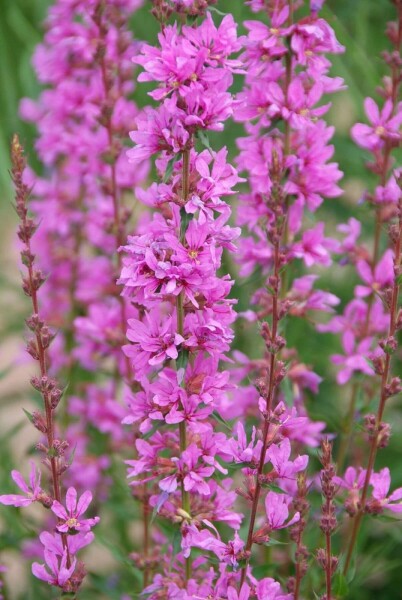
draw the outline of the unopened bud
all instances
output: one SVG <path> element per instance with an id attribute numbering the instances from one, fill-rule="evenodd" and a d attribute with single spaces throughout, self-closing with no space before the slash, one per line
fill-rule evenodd
<path id="1" fill-rule="evenodd" d="M 47 433 L 47 427 L 45 419 L 43 415 L 38 411 L 34 411 L 32 414 L 32 422 L 36 429 L 37 429 L 43 433 Z"/>

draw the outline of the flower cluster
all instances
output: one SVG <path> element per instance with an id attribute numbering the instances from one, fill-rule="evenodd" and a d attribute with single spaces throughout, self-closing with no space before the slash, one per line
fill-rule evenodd
<path id="1" fill-rule="evenodd" d="M 41 395 L 43 402 L 43 412 L 26 413 L 34 426 L 45 438 L 36 446 L 43 454 L 42 461 L 50 471 L 51 476 L 52 492 L 48 493 L 41 486 L 41 473 L 31 461 L 30 481 L 29 486 L 18 471 L 13 470 L 11 474 L 14 481 L 24 494 L 8 494 L 0 496 L 0 503 L 17 507 L 26 507 L 37 501 L 50 510 L 58 517 L 56 525 L 49 523 L 49 527 L 55 530 L 55 534 L 45 531 L 39 536 L 44 548 L 44 558 L 52 573 L 50 575 L 45 566 L 34 563 L 31 569 L 34 575 L 61 589 L 65 592 L 77 592 L 85 576 L 84 564 L 75 557 L 78 550 L 92 542 L 94 536 L 89 530 L 98 523 L 99 517 L 85 519 L 79 518 L 87 509 L 92 499 L 91 491 L 85 491 L 77 503 L 77 490 L 71 486 L 66 493 L 66 509 L 61 503 L 61 478 L 73 461 L 65 456 L 69 443 L 56 437 L 55 413 L 62 396 L 62 390 L 58 387 L 58 383 L 48 375 L 48 350 L 53 340 L 54 335 L 42 317 L 38 296 L 38 292 L 45 280 L 43 272 L 36 267 L 31 241 L 38 224 L 28 213 L 29 187 L 24 183 L 25 161 L 22 147 L 16 135 L 11 146 L 12 168 L 12 177 L 15 188 L 16 200 L 16 211 L 20 220 L 18 235 L 22 243 L 21 260 L 27 271 L 27 276 L 23 277 L 23 290 L 31 300 L 33 312 L 26 322 L 32 335 L 27 344 L 27 351 L 38 364 L 40 375 L 31 377 L 31 384 Z"/>
<path id="2" fill-rule="evenodd" d="M 209 130 L 222 131 L 224 123 L 233 112 L 231 95 L 228 91 L 234 72 L 240 68 L 240 62 L 229 56 L 240 49 L 233 18 L 227 15 L 217 27 L 209 13 L 198 27 L 165 25 L 159 35 L 159 48 L 144 44 L 136 60 L 144 68 L 138 80 L 158 82 L 158 87 L 149 94 L 160 103 L 156 108 L 149 108 L 136 120 L 136 128 L 130 135 L 136 146 L 128 152 L 129 161 L 135 165 L 156 153 L 156 168 L 162 181 L 139 193 L 140 199 L 155 210 L 154 217 L 138 227 L 138 234 L 130 237 L 123 249 L 123 266 L 120 281 L 124 286 L 123 294 L 137 307 L 138 315 L 128 320 L 127 337 L 130 343 L 124 347 L 140 388 L 129 401 L 131 414 L 125 421 L 138 423 L 141 433 L 147 433 L 147 439 L 137 439 L 136 446 L 138 458 L 128 461 L 129 475 L 136 489 L 148 485 L 146 494 L 155 511 L 176 524 L 181 536 L 181 552 L 173 559 L 180 577 L 174 586 L 185 589 L 188 584 L 191 547 L 217 549 L 230 560 L 235 560 L 235 554 L 225 554 L 215 528 L 221 521 L 238 530 L 242 517 L 231 509 L 235 496 L 226 477 L 227 471 L 220 463 L 231 455 L 225 434 L 214 431 L 215 415 L 227 400 L 229 372 L 219 368 L 219 360 L 226 360 L 233 334 L 231 326 L 235 318 L 232 300 L 228 298 L 232 285 L 229 275 L 218 274 L 224 249 L 233 252 L 239 231 L 228 224 L 230 209 L 223 198 L 231 194 L 239 179 L 234 168 L 227 164 L 227 150 L 197 149 L 201 144 L 208 145 L 207 134 Z M 173 599 L 172 582 L 158 575 L 146 590 L 151 594 L 165 594 Z M 203 580 L 191 575 L 192 585 Z M 218 473 L 218 481 L 210 478 Z"/>
<path id="3" fill-rule="evenodd" d="M 387 33 L 393 51 L 382 53 L 391 75 L 384 78 L 383 85 L 378 91 L 382 99 L 382 109 L 373 98 L 365 98 L 364 107 L 369 124 L 358 123 L 353 126 L 351 135 L 355 143 L 370 153 L 370 160 L 365 167 L 377 177 L 378 184 L 372 192 L 365 192 L 363 199 L 373 209 L 375 224 L 374 242 L 371 250 L 360 242 L 360 223 L 352 217 L 347 224 L 338 226 L 344 237 L 340 250 L 344 255 L 343 263 L 354 265 L 360 281 L 354 288 L 354 297 L 345 307 L 343 314 L 335 317 L 320 330 L 341 333 L 344 354 L 332 356 L 333 362 L 341 367 L 337 375 L 337 382 L 342 385 L 353 377 L 353 382 L 346 425 L 346 433 L 340 447 L 338 466 L 342 467 L 349 450 L 353 451 L 351 440 L 352 425 L 354 418 L 361 421 L 370 449 L 367 468 L 359 471 L 352 467 L 347 468 L 341 486 L 350 490 L 344 506 L 353 520 L 352 534 L 349 541 L 344 569 L 344 575 L 348 572 L 363 513 L 379 514 L 386 506 L 397 513 L 399 507 L 391 503 L 400 499 L 400 488 L 387 498 L 390 482 L 390 471 L 384 468 L 378 475 L 374 472 L 377 450 L 388 446 L 392 427 L 383 419 L 387 401 L 402 390 L 400 378 L 392 376 L 392 357 L 397 349 L 397 333 L 402 327 L 402 316 L 398 304 L 402 270 L 402 181 L 400 169 L 394 168 L 393 152 L 401 145 L 402 103 L 398 102 L 401 79 L 401 26 L 402 6 L 397 2 L 398 22 L 388 24 Z M 378 394 L 376 413 L 357 411 L 356 400 L 361 384 L 356 375 L 357 371 L 372 378 L 377 376 L 377 383 L 370 382 L 369 395 Z M 386 246 L 383 239 L 383 231 L 387 231 Z M 369 489 L 370 485 L 373 489 L 370 498 Z"/>
<path id="4" fill-rule="evenodd" d="M 37 124 L 39 137 L 35 148 L 46 169 L 46 177 L 35 179 L 32 207 L 41 223 L 37 236 L 38 258 L 49 275 L 49 293 L 43 297 L 43 310 L 48 322 L 60 330 L 51 358 L 51 370 L 70 381 L 70 398 L 66 410 L 68 427 L 64 435 L 75 447 L 75 460 L 68 474 L 69 485 L 80 485 L 83 481 L 103 494 L 109 480 L 106 472 L 110 464 L 107 454 L 110 448 L 132 443 L 132 439 L 120 426 L 125 411 L 120 401 L 125 392 L 121 383 L 131 381 L 132 373 L 121 349 L 124 338 L 127 316 L 136 313 L 125 302 L 115 284 L 121 266 L 117 248 L 122 244 L 132 211 L 125 206 L 124 198 L 148 173 L 148 162 L 143 160 L 135 170 L 129 168 L 124 145 L 128 130 L 132 128 L 139 112 L 131 97 L 135 87 L 133 79 L 135 67 L 131 60 L 139 48 L 128 28 L 129 17 L 143 4 L 140 0 L 113 1 L 89 0 L 81 2 L 59 0 L 49 11 L 44 42 L 35 51 L 34 64 L 39 80 L 47 86 L 37 102 L 24 99 L 21 106 L 22 117 Z M 111 381 L 100 381 L 74 390 L 75 373 L 84 368 L 91 380 L 93 372 L 116 373 Z M 109 434 L 110 442 L 104 453 L 97 456 L 90 449 L 88 426 Z"/>
<path id="5" fill-rule="evenodd" d="M 249 190 L 240 196 L 237 223 L 249 233 L 241 239 L 240 273 L 244 278 L 260 271 L 265 276 L 263 285 L 251 298 L 256 311 L 247 311 L 241 315 L 249 321 L 263 320 L 261 330 L 266 352 L 263 360 L 254 361 L 241 357 L 241 378 L 246 364 L 249 376 L 256 386 L 240 387 L 235 396 L 243 414 L 247 411 L 260 416 L 262 424 L 259 436 L 262 441 L 253 475 L 249 499 L 252 504 L 246 551 L 250 552 L 254 543 L 259 542 L 259 530 L 255 531 L 255 523 L 259 510 L 259 502 L 265 480 L 272 481 L 265 473 L 265 464 L 279 435 L 285 437 L 282 446 L 291 439 L 314 446 L 319 444 L 323 423 L 310 423 L 303 401 L 306 389 L 317 393 L 321 378 L 299 359 L 295 349 L 288 349 L 281 330 L 283 318 L 311 316 L 312 312 L 331 313 L 339 301 L 335 295 L 313 287 L 318 275 L 308 274 L 290 281 L 288 275 L 291 266 L 302 261 L 305 267 L 328 266 L 332 263 L 331 254 L 339 250 L 339 242 L 325 235 L 324 222 L 318 222 L 312 227 L 306 227 L 304 213 L 315 213 L 325 198 L 334 198 L 341 194 L 338 182 L 342 175 L 336 163 L 330 162 L 335 148 L 329 143 L 334 131 L 322 118 L 331 104 L 323 103 L 324 95 L 343 89 L 343 80 L 329 76 L 330 63 L 326 55 L 344 52 L 329 24 L 312 9 L 309 16 L 297 19 L 297 8 L 286 2 L 265 3 L 250 1 L 253 12 L 263 10 L 268 16 L 268 23 L 252 20 L 244 22 L 248 32 L 243 56 L 246 66 L 245 87 L 237 96 L 235 118 L 245 124 L 247 137 L 238 139 L 240 169 L 248 174 Z M 284 432 L 277 426 L 278 413 L 284 415 L 283 423 L 293 418 L 303 420 L 307 426 L 295 436 L 288 424 Z M 289 502 L 305 507 L 297 498 L 300 490 L 294 477 L 293 486 L 281 488 L 290 493 Z M 296 577 L 289 582 L 289 589 L 299 594 L 300 580 L 306 569 L 297 568 Z M 293 536 L 299 546 L 301 565 L 306 556 L 299 537 L 306 522 Z M 293 408 L 285 408 L 283 392 L 289 384 L 296 392 L 285 399 Z M 242 582 L 246 576 L 247 568 L 243 567 Z M 266 505 L 271 495 L 270 491 L 266 497 Z"/>

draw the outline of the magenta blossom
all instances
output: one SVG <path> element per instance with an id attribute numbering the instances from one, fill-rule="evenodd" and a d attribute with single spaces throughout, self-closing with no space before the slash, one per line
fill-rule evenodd
<path id="1" fill-rule="evenodd" d="M 393 253 L 390 249 L 386 251 L 381 259 L 377 264 L 373 272 L 368 263 L 362 260 L 357 262 L 356 268 L 361 278 L 366 284 L 366 286 L 357 285 L 355 289 L 355 293 L 357 297 L 365 297 L 371 294 L 371 293 L 381 291 L 386 287 L 392 285 L 394 279 L 393 260 Z"/>
<path id="2" fill-rule="evenodd" d="M 294 244 L 293 249 L 294 255 L 304 260 L 306 266 L 310 267 L 316 264 L 321 264 L 328 267 L 331 263 L 330 252 L 337 249 L 338 245 L 336 241 L 324 236 L 324 228 L 325 226 L 323 222 L 317 224 L 314 228 L 305 231 L 302 236 L 302 241 Z"/>
<path id="3" fill-rule="evenodd" d="M 371 125 L 358 123 L 353 126 L 351 133 L 353 139 L 358 145 L 371 151 L 375 151 L 381 149 L 386 142 L 392 142 L 398 144 L 401 138 L 399 131 L 400 126 L 402 122 L 402 110 L 399 108 L 396 115 L 392 117 L 393 109 L 393 105 L 391 100 L 386 101 L 381 112 L 375 102 L 370 98 L 366 98 L 364 103 L 365 111 Z"/>
<path id="4" fill-rule="evenodd" d="M 17 485 L 26 495 L 9 494 L 0 496 L 0 503 L 7 505 L 12 505 L 16 507 L 24 507 L 29 505 L 36 501 L 40 501 L 43 492 L 40 486 L 41 476 L 40 469 L 36 470 L 35 463 L 31 460 L 30 483 L 29 487 L 22 476 L 18 471 L 14 470 L 11 473 L 12 478 Z"/>
<path id="5" fill-rule="evenodd" d="M 359 490 L 363 487 L 366 474 L 366 470 L 365 470 L 360 467 L 357 469 L 353 467 L 348 467 L 345 472 L 344 477 L 334 476 L 333 480 L 335 484 L 342 488 L 350 491 L 353 490 Z"/>
<path id="6" fill-rule="evenodd" d="M 372 343 L 372 338 L 370 337 L 364 338 L 356 347 L 352 338 L 343 339 L 343 347 L 347 356 L 337 354 L 332 356 L 331 358 L 334 363 L 344 367 L 337 373 L 337 382 L 341 385 L 345 384 L 351 377 L 354 371 L 359 371 L 368 375 L 373 375 L 374 371 L 368 362 L 369 351 Z"/>
<path id="7" fill-rule="evenodd" d="M 203 453 L 195 444 L 191 444 L 185 451 L 183 451 L 180 458 L 174 457 L 171 460 L 176 464 L 178 473 L 168 477 L 160 481 L 159 486 L 163 491 L 170 493 L 177 489 L 179 476 L 183 481 L 185 491 L 197 492 L 202 495 L 210 495 L 210 488 L 205 479 L 213 474 L 216 469 L 212 466 L 205 466 L 197 462 Z"/>
<path id="8" fill-rule="evenodd" d="M 168 317 L 160 324 L 155 314 L 150 312 L 146 317 L 146 323 L 140 321 L 136 319 L 128 319 L 129 328 L 127 332 L 127 337 L 133 344 L 123 348 L 125 352 L 133 361 L 135 366 L 136 360 L 140 359 L 140 363 L 147 362 L 151 365 L 158 365 L 169 359 L 176 359 L 178 356 L 178 347 L 185 340 L 182 336 L 174 332 L 172 317 Z"/>
<path id="9" fill-rule="evenodd" d="M 373 488 L 372 495 L 376 501 L 375 505 L 379 504 L 378 508 L 386 508 L 391 511 L 397 513 L 402 513 L 402 487 L 395 490 L 387 497 L 391 482 L 390 469 L 387 467 L 382 469 L 379 473 L 374 473 L 371 475 L 370 482 Z"/>
<path id="10" fill-rule="evenodd" d="M 267 519 L 270 531 L 289 527 L 300 520 L 300 515 L 297 511 L 294 516 L 288 521 L 287 520 L 289 516 L 289 511 L 288 507 L 292 500 L 292 498 L 286 494 L 280 494 L 270 491 L 267 495 L 265 501 L 265 506 Z"/>
<path id="11" fill-rule="evenodd" d="M 66 536 L 67 547 L 70 555 L 75 555 L 80 550 L 94 541 L 94 534 L 90 531 L 82 531 L 76 533 L 73 535 Z M 45 549 L 58 556 L 62 557 L 65 550 L 63 543 L 62 536 L 59 534 L 52 534 L 47 531 L 45 531 L 40 534 L 39 538 Z"/>
<path id="12" fill-rule="evenodd" d="M 281 481 L 282 479 L 285 486 L 287 482 L 296 480 L 297 473 L 303 471 L 307 468 L 308 460 L 308 456 L 306 455 L 297 456 L 294 461 L 290 460 L 291 446 L 289 439 L 285 438 L 279 445 L 273 443 L 268 450 L 266 455 L 273 467 L 278 477 Z"/>
<path id="13" fill-rule="evenodd" d="M 68 583 L 75 570 L 76 563 L 76 559 L 73 559 L 70 567 L 67 567 L 67 551 L 65 550 L 59 564 L 59 560 L 56 554 L 45 548 L 44 552 L 44 556 L 46 564 L 33 563 L 32 568 L 32 572 L 37 578 L 47 582 L 52 585 L 68 590 Z M 49 570 L 45 569 L 47 565 Z"/>
<path id="14" fill-rule="evenodd" d="M 101 520 L 97 517 L 86 519 L 80 519 L 81 516 L 87 509 L 92 500 L 92 493 L 89 491 L 85 491 L 77 502 L 77 491 L 72 486 L 67 490 L 66 497 L 66 508 L 56 500 L 53 503 L 51 509 L 57 515 L 61 521 L 57 526 L 58 531 L 67 533 L 72 530 L 79 531 L 89 531 L 91 527 L 97 524 Z"/>

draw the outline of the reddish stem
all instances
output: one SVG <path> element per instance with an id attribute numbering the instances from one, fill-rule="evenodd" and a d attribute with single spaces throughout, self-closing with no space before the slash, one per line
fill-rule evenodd
<path id="1" fill-rule="evenodd" d="M 25 168 L 25 160 L 22 147 L 19 142 L 18 137 L 14 136 L 11 153 L 12 159 L 12 176 L 16 191 L 16 198 L 17 210 L 21 222 L 20 231 L 25 232 L 24 240 L 26 255 L 33 258 L 26 265 L 28 273 L 27 284 L 27 294 L 31 299 L 33 315 L 39 317 L 39 304 L 34 269 L 34 256 L 31 249 L 31 237 L 34 232 L 27 234 L 32 228 L 32 222 L 28 218 L 27 205 L 29 197 L 29 191 L 23 182 L 23 175 Z M 54 447 L 54 425 L 53 410 L 49 391 L 41 391 L 44 405 L 46 422 L 46 435 L 48 447 L 48 457 L 50 466 L 54 499 L 61 503 L 60 478 L 58 459 L 53 455 Z M 40 328 L 35 328 L 35 334 L 36 348 L 41 378 L 48 379 L 47 362 L 47 352 L 42 337 Z M 61 532 L 62 545 L 67 551 L 67 566 L 71 566 L 66 534 Z"/>
<path id="2" fill-rule="evenodd" d="M 275 389 L 274 381 L 274 376 L 277 354 L 273 351 L 270 356 L 270 361 L 268 381 L 268 390 L 266 402 L 266 410 L 267 416 L 264 423 L 263 436 L 263 445 L 261 453 L 255 481 L 255 489 L 254 493 L 247 539 L 245 550 L 246 554 L 250 552 L 253 544 L 253 536 L 260 495 L 262 487 L 260 481 L 264 467 L 266 454 L 269 444 L 269 414 L 272 406 Z M 279 290 L 279 285 L 274 290 L 272 304 L 272 340 L 275 340 L 277 333 L 279 318 L 278 310 Z M 274 249 L 274 276 L 279 282 L 279 241 L 276 241 Z M 244 582 L 249 561 L 249 557 L 245 566 L 242 568 L 240 588 Z"/>
<path id="3" fill-rule="evenodd" d="M 360 509 L 355 518 L 348 549 L 344 569 L 344 574 L 346 574 L 349 568 L 360 525 L 364 512 L 371 476 L 373 471 L 378 448 L 378 435 L 374 435 L 371 440 L 369 456 L 365 479 L 360 500 Z M 381 380 L 380 400 L 377 412 L 376 421 L 376 426 L 377 432 L 382 420 L 383 415 L 387 398 L 386 387 L 389 383 L 391 362 L 391 355 L 386 353 L 383 372 Z M 399 289 L 398 277 L 395 277 L 392 289 L 392 293 L 390 311 L 390 321 L 388 337 L 393 337 L 396 332 L 396 323 L 398 303 Z M 402 225 L 402 204 L 400 203 L 399 209 L 400 213 L 399 218 L 399 226 L 398 237 L 395 246 L 395 256 L 394 263 L 398 273 L 401 265 Z"/>

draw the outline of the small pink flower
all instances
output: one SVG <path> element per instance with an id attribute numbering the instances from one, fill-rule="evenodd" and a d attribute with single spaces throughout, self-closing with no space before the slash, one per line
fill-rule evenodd
<path id="1" fill-rule="evenodd" d="M 76 559 L 73 560 L 69 569 L 67 566 L 67 551 L 64 552 L 60 562 L 56 554 L 46 549 L 44 551 L 44 556 L 46 564 L 33 563 L 32 568 L 32 572 L 37 578 L 47 582 L 52 585 L 59 587 L 63 589 L 74 572 L 76 564 Z M 46 565 L 50 571 L 50 572 L 46 569 Z"/>
<path id="2" fill-rule="evenodd" d="M 341 385 L 347 383 L 353 374 L 354 371 L 359 371 L 368 375 L 373 375 L 374 371 L 366 359 L 368 356 L 372 341 L 372 337 L 365 338 L 355 347 L 354 338 L 343 338 L 343 346 L 347 356 L 337 354 L 332 356 L 331 358 L 334 363 L 344 367 L 337 373 L 337 382 Z"/>
<path id="3" fill-rule="evenodd" d="M 291 497 L 286 494 L 279 494 L 269 491 L 265 500 L 265 506 L 267 519 L 270 530 L 275 530 L 289 527 L 295 523 L 300 519 L 300 515 L 297 511 L 294 516 L 288 521 L 287 520 L 289 516 L 289 511 L 288 507 L 292 499 Z"/>
<path id="4" fill-rule="evenodd" d="M 353 490 L 359 490 L 363 487 L 366 474 L 366 470 L 360 468 L 348 467 L 346 470 L 343 478 L 336 476 L 333 479 L 334 483 L 338 485 L 342 488 L 350 491 Z"/>
<path id="5" fill-rule="evenodd" d="M 80 517 L 87 509 L 92 500 L 92 493 L 89 491 L 85 491 L 77 502 L 77 491 L 72 486 L 67 490 L 66 497 L 66 508 L 57 501 L 54 501 L 51 508 L 53 512 L 57 515 L 62 522 L 57 525 L 58 531 L 67 533 L 72 530 L 81 531 L 89 531 L 91 527 L 97 524 L 101 520 L 97 517 L 86 519 L 80 519 Z"/>
<path id="6" fill-rule="evenodd" d="M 324 228 L 325 226 L 323 222 L 317 224 L 314 228 L 305 231 L 302 236 L 302 241 L 294 244 L 293 249 L 294 255 L 299 258 L 303 258 L 306 266 L 310 267 L 316 264 L 321 264 L 327 266 L 331 265 L 330 251 L 336 250 L 338 246 L 336 241 L 330 238 L 326 238 L 324 234 Z"/>
<path id="7" fill-rule="evenodd" d="M 14 494 L 4 495 L 0 495 L 0 503 L 7 505 L 12 505 L 16 507 L 24 507 L 29 505 L 36 501 L 40 500 L 40 497 L 43 492 L 40 486 L 41 474 L 40 469 L 36 470 L 35 463 L 31 460 L 30 482 L 30 486 L 27 485 L 23 477 L 18 471 L 14 470 L 11 473 L 12 478 L 17 485 L 26 495 L 26 496 Z"/>
<path id="8" fill-rule="evenodd" d="M 371 125 L 358 123 L 353 126 L 351 133 L 353 139 L 358 145 L 371 151 L 375 151 L 381 149 L 387 141 L 398 143 L 401 138 L 399 128 L 402 122 L 402 106 L 398 105 L 397 115 L 392 116 L 393 106 L 391 99 L 386 101 L 381 112 L 375 102 L 370 98 L 366 98 L 364 103 L 365 111 Z"/>
<path id="9" fill-rule="evenodd" d="M 365 297 L 374 292 L 377 292 L 392 284 L 394 279 L 393 258 L 393 252 L 389 249 L 384 254 L 373 271 L 368 263 L 362 260 L 357 262 L 356 268 L 361 279 L 367 284 L 366 286 L 358 285 L 355 289 L 355 295 L 358 297 Z"/>
<path id="10" fill-rule="evenodd" d="M 228 600 L 249 600 L 250 596 L 251 589 L 249 585 L 247 583 L 243 583 L 241 587 L 240 592 L 236 592 L 238 591 L 233 587 L 231 585 L 228 589 L 228 591 L 227 596 Z"/>
<path id="11" fill-rule="evenodd" d="M 371 477 L 370 482 L 373 488 L 372 497 L 379 503 L 381 508 L 386 508 L 395 513 L 402 513 L 402 487 L 395 490 L 387 497 L 391 482 L 391 478 L 389 468 L 385 467 L 378 473 L 373 473 Z"/>
<path id="12" fill-rule="evenodd" d="M 278 478 L 285 480 L 295 480 L 297 473 L 306 469 L 308 462 L 308 456 L 306 455 L 297 456 L 294 461 L 290 460 L 291 446 L 289 439 L 285 438 L 279 445 L 273 443 L 268 450 L 266 456 L 271 463 L 274 469 L 277 474 Z"/>

